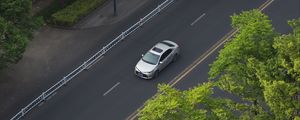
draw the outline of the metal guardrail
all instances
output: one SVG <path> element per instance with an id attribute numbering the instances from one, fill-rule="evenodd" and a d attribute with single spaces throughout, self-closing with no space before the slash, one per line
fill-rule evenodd
<path id="1" fill-rule="evenodd" d="M 135 31 L 152 18 L 172 3 L 175 1 L 173 0 L 167 0 L 163 2 L 163 3 L 159 5 L 153 10 L 148 14 L 142 18 L 140 20 L 125 31 L 123 32 L 113 40 L 105 46 L 95 54 L 74 70 L 51 87 L 47 90 L 44 92 L 30 103 L 19 111 L 18 113 L 13 116 L 10 120 L 18 120 L 35 107 L 42 102 L 47 100 L 47 98 L 57 91 L 60 88 L 64 85 L 68 83 L 73 78 L 81 72 L 91 66 L 101 57 L 108 51 L 129 35 Z"/>

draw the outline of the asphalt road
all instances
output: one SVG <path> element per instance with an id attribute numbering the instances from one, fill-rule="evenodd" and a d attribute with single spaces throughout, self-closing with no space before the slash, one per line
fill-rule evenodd
<path id="1" fill-rule="evenodd" d="M 230 23 L 230 16 L 234 13 L 238 13 L 243 10 L 249 10 L 258 7 L 266 1 L 240 0 L 176 0 L 174 4 L 161 13 L 133 35 L 130 36 L 111 51 L 102 59 L 88 70 L 80 74 L 70 83 L 56 94 L 48 101 L 38 107 L 28 114 L 24 119 L 37 120 L 113 120 L 125 119 L 148 99 L 155 94 L 156 90 L 157 84 L 162 83 L 168 83 L 220 39 L 231 30 Z M 181 47 L 181 54 L 177 62 L 173 63 L 161 72 L 158 78 L 153 80 L 143 80 L 137 77 L 133 74 L 134 66 L 143 54 L 156 43 L 164 39 L 168 39 L 177 42 Z M 266 10 L 279 32 L 287 32 L 291 29 L 287 28 L 286 20 L 293 18 L 299 17 L 299 0 L 275 0 Z M 207 78 L 208 64 L 212 62 L 216 56 L 216 51 L 200 64 L 176 85 L 177 88 L 186 89 L 200 83 L 204 82 Z"/>

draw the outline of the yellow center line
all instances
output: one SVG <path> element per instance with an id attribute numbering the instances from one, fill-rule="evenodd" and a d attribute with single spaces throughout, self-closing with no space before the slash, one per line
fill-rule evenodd
<path id="1" fill-rule="evenodd" d="M 178 75 L 172 80 L 167 84 L 173 85 L 171 84 L 177 81 L 176 80 L 180 79 L 180 76 L 182 76 L 188 72 L 190 68 L 191 69 L 196 63 L 197 65 L 197 62 L 207 54 L 208 54 L 209 51 L 212 51 L 210 50 L 217 47 L 215 46 L 217 46 L 224 41 L 224 39 L 228 36 L 226 35 L 223 37 L 218 41 L 210 48 L 203 54 L 199 57 L 191 64 L 186 68 Z M 233 28 L 229 33 L 226 34 L 232 34 L 230 33 L 234 32 Z"/>
<path id="2" fill-rule="evenodd" d="M 175 85 L 181 80 L 188 74 L 197 66 L 201 63 L 208 57 L 213 53 L 222 45 L 230 38 L 238 32 L 238 29 L 233 29 L 229 32 L 218 41 L 203 54 L 200 56 L 191 64 L 186 68 L 179 74 L 173 79 L 168 83 L 168 84 L 173 87 Z M 126 118 L 126 120 L 134 120 L 138 115 L 138 110 L 142 109 L 143 108 L 145 104 L 144 104 L 141 106 L 131 114 L 131 115 Z M 260 5 L 258 8 L 259 11 L 262 11 L 271 4 L 275 0 L 267 0 L 267 1 Z M 155 95 L 150 98 L 157 96 Z"/>
<path id="3" fill-rule="evenodd" d="M 201 63 L 209 56 L 213 53 L 222 45 L 238 31 L 237 29 L 233 29 L 232 31 L 234 32 L 229 32 L 228 36 L 225 36 L 219 41 L 215 44 L 208 50 L 203 54 L 188 67 L 186 68 L 184 72 L 182 72 L 182 74 L 175 77 L 176 78 L 172 80 L 169 84 L 169 85 L 173 87 L 175 84 L 181 80 L 197 66 Z M 173 81 L 175 82 L 172 82 Z"/>

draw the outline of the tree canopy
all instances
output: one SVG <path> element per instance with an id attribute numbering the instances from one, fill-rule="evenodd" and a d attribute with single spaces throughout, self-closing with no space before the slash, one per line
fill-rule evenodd
<path id="1" fill-rule="evenodd" d="M 234 37 L 232 40 L 226 43 L 224 48 L 219 52 L 219 55 L 216 60 L 211 66 L 209 73 L 211 79 L 218 78 L 219 84 L 220 87 L 225 90 L 238 95 L 245 99 L 258 102 L 263 100 L 261 87 L 258 80 L 257 76 L 255 76 L 255 72 L 249 65 L 248 59 L 255 58 L 260 60 L 264 60 L 268 58 L 273 55 L 272 46 L 272 40 L 276 35 L 270 21 L 266 15 L 257 10 L 253 10 L 244 12 L 239 15 L 232 15 L 232 26 L 236 29 L 238 29 L 238 33 Z"/>
<path id="2" fill-rule="evenodd" d="M 298 19 L 292 20 L 287 23 L 293 28 L 293 32 L 289 34 L 279 36 L 274 38 L 273 47 L 276 53 L 273 57 L 270 58 L 266 61 L 262 61 L 256 62 L 257 66 L 255 66 L 257 75 L 261 84 L 264 89 L 263 90 L 265 101 L 270 108 L 274 115 L 276 119 L 280 120 L 285 119 L 290 119 L 296 117 L 294 116 L 299 116 L 300 108 L 300 96 L 299 98 L 300 92 L 300 36 L 300 18 Z"/>
<path id="3" fill-rule="evenodd" d="M 208 82 L 198 86 L 192 89 L 184 91 L 180 91 L 167 85 L 158 85 L 158 91 L 155 97 L 151 99 L 146 102 L 146 106 L 140 111 L 140 115 L 139 119 L 144 120 L 188 120 L 211 119 L 220 119 L 229 120 L 236 119 L 232 112 L 234 104 L 231 100 L 227 99 L 222 99 L 214 98 L 211 96 L 213 93 L 213 88 L 214 84 L 212 82 Z"/>

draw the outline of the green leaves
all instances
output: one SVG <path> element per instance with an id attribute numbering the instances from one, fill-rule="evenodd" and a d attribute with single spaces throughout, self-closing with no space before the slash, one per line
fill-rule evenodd
<path id="1" fill-rule="evenodd" d="M 40 20 L 41 19 L 32 17 L 31 13 L 32 5 L 32 0 L 2 0 L 0 4 L 0 11 L 1 15 L 0 16 L 9 21 L 15 26 L 18 28 L 26 30 L 26 31 L 23 32 L 31 31 L 30 32 L 32 31 L 32 28 L 36 28 L 39 24 L 35 24 L 40 21 Z"/>
<path id="2" fill-rule="evenodd" d="M 275 38 L 275 42 L 273 45 L 273 46 L 276 50 L 278 53 L 277 58 L 279 65 L 283 67 L 286 70 L 287 74 L 288 75 L 295 79 L 290 79 L 290 81 L 295 81 L 300 82 L 300 39 L 300 19 L 294 19 L 296 20 L 289 21 L 289 23 L 294 30 L 293 33 L 287 35 L 283 35 L 279 37 Z"/>
<path id="3" fill-rule="evenodd" d="M 140 119 L 143 120 L 162 120 L 167 119 L 165 120 L 172 119 L 177 119 L 181 118 L 181 116 L 180 112 L 184 112 L 177 109 L 182 107 L 182 101 L 180 92 L 175 89 L 170 87 L 171 86 L 163 85 L 159 85 L 158 90 L 159 88 L 158 92 L 154 98 L 149 100 L 145 103 L 146 105 L 140 113 Z"/>
<path id="4" fill-rule="evenodd" d="M 281 120 L 291 118 L 296 111 L 297 110 L 299 110 L 300 106 L 299 107 L 300 104 L 298 100 L 293 99 L 293 96 L 300 92 L 299 85 L 298 87 L 294 84 L 286 83 L 288 82 L 277 80 L 279 81 L 270 81 L 264 80 L 263 79 L 262 84 L 264 87 L 264 97 L 271 110 L 274 114 L 276 119 Z"/>
<path id="5" fill-rule="evenodd" d="M 70 26 L 74 24 L 80 19 L 84 16 L 86 15 L 99 6 L 103 4 L 107 1 L 105 0 L 76 0 L 75 2 L 63 9 L 62 10 L 55 13 L 51 15 L 52 19 L 52 22 L 58 25 L 61 25 Z"/>
<path id="6" fill-rule="evenodd" d="M 234 28 L 239 29 L 238 35 L 237 33 L 232 40 L 226 43 L 224 49 L 221 50 L 217 59 L 211 66 L 209 73 L 210 79 L 218 78 L 219 85 L 222 89 L 238 95 L 245 99 L 253 101 L 257 100 L 261 101 L 263 97 L 262 92 L 257 76 L 255 76 L 255 70 L 249 67 L 249 59 L 254 58 L 259 60 L 263 60 L 267 59 L 275 53 L 273 53 L 272 42 L 273 38 L 276 34 L 273 29 L 270 21 L 267 16 L 257 10 L 253 10 L 251 11 L 247 11 L 237 15 L 236 14 L 232 16 L 232 24 Z"/>
<path id="7" fill-rule="evenodd" d="M 3 13 L 0 15 L 6 19 L 13 21 L 15 23 L 17 23 L 25 19 L 26 18 L 28 19 L 30 17 L 31 7 L 31 0 L 2 0 L 0 4 L 0 13 Z"/>
<path id="8" fill-rule="evenodd" d="M 242 118 L 247 118 L 264 119 L 268 118 L 283 119 L 289 119 L 295 117 L 294 113 L 298 110 L 299 112 L 299 100 L 291 99 L 295 96 L 300 93 L 299 89 L 300 71 L 300 19 L 289 21 L 289 23 L 294 30 L 293 33 L 279 36 L 279 34 L 275 33 L 268 17 L 262 13 L 256 10 L 242 12 L 241 14 L 232 16 L 232 26 L 239 30 L 239 31 L 230 42 L 227 43 L 220 53 L 216 61 L 211 66 L 209 73 L 211 79 L 217 79 L 219 87 L 225 90 L 235 94 L 246 100 L 252 101 L 253 105 L 247 106 L 250 108 L 245 111 Z M 269 113 L 264 104 L 267 104 L 272 113 Z"/>
<path id="9" fill-rule="evenodd" d="M 213 90 L 214 83 L 208 82 L 193 88 L 193 89 L 182 91 L 177 90 L 167 85 L 159 85 L 158 89 L 158 93 L 153 98 L 149 100 L 145 103 L 145 107 L 141 110 L 140 109 L 139 119 L 144 120 L 186 120 L 209 119 L 226 119 L 230 120 L 235 118 L 229 106 L 232 105 L 232 101 L 225 99 L 220 99 L 212 98 Z"/>
<path id="10" fill-rule="evenodd" d="M 20 30 L 16 28 L 12 25 L 10 24 L 2 18 L 0 16 L 0 44 L 0 67 L 1 68 L 5 67 L 8 63 L 15 63 L 21 58 L 22 54 L 24 51 L 27 44 L 27 41 L 29 41 L 29 39 L 26 34 L 25 34 Z"/>
<path id="11" fill-rule="evenodd" d="M 6 67 L 8 64 L 15 63 L 20 60 L 29 40 L 31 39 L 33 30 L 37 28 L 41 23 L 40 19 L 38 18 L 33 18 L 31 15 L 31 0 L 2 0 L 0 4 L 0 11 L 1 15 L 0 16 L 0 69 Z"/>
<path id="12" fill-rule="evenodd" d="M 293 33 L 288 34 L 280 36 L 275 38 L 273 46 L 278 54 L 272 59 L 275 59 L 277 68 L 273 71 L 278 71 L 278 73 L 283 73 L 279 75 L 282 75 L 281 79 L 263 79 L 261 80 L 265 89 L 264 93 L 266 101 L 270 107 L 270 108 L 275 114 L 276 119 L 290 119 L 295 117 L 296 113 L 300 111 L 300 104 L 298 96 L 300 92 L 300 69 L 299 65 L 300 61 L 300 30 L 299 32 L 300 24 L 300 18 L 299 18 L 288 22 L 293 29 Z M 299 118 L 299 113 L 298 116 Z"/>

